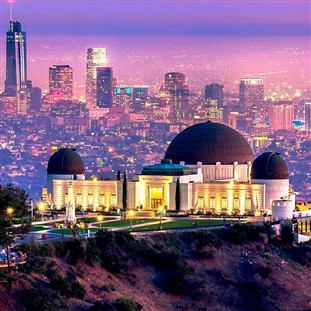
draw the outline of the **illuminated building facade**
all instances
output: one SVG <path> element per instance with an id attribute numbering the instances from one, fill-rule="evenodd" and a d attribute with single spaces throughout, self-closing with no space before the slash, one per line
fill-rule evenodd
<path id="1" fill-rule="evenodd" d="M 304 107 L 305 109 L 304 113 L 305 117 L 305 127 L 306 131 L 311 131 L 311 102 L 306 102 Z"/>
<path id="2" fill-rule="evenodd" d="M 122 107 L 128 110 L 131 105 L 132 95 L 132 91 L 131 87 L 116 87 L 115 93 L 116 101 L 116 106 L 118 107 Z"/>
<path id="3" fill-rule="evenodd" d="M 188 117 L 189 105 L 189 87 L 185 83 L 185 75 L 180 72 L 172 72 L 165 74 L 165 91 L 170 97 L 168 103 L 171 109 L 171 117 L 172 121 L 178 121 L 184 119 Z"/>
<path id="4" fill-rule="evenodd" d="M 192 125 L 177 135 L 169 146 L 161 163 L 145 166 L 140 174 L 134 176 L 132 180 L 127 180 L 127 208 L 146 211 L 156 211 L 160 206 L 167 210 L 175 210 L 176 185 L 178 180 L 180 187 L 180 209 L 185 211 L 196 210 L 207 213 L 240 215 L 247 214 L 271 213 L 272 202 L 284 197 L 289 198 L 288 166 L 278 153 L 266 152 L 254 160 L 252 152 L 247 142 L 240 133 L 225 125 L 209 122 Z M 123 181 L 111 180 L 85 180 L 83 163 L 81 157 L 72 149 L 61 149 L 50 158 L 48 166 L 48 177 L 47 198 L 58 208 L 63 207 L 68 200 L 68 190 L 71 181 L 73 188 L 75 203 L 85 209 L 89 208 L 93 210 L 103 209 L 122 208 L 123 188 Z M 294 207 L 294 200 L 289 200 Z"/>
<path id="5" fill-rule="evenodd" d="M 293 128 L 294 112 L 294 107 L 292 102 L 281 102 L 271 105 L 269 117 L 270 127 L 275 130 L 292 130 Z"/>
<path id="6" fill-rule="evenodd" d="M 133 104 L 131 109 L 129 109 L 133 112 L 138 113 L 144 113 L 145 110 L 148 97 L 148 87 L 146 86 L 134 86 L 133 89 Z"/>
<path id="7" fill-rule="evenodd" d="M 205 101 L 214 100 L 218 101 L 217 102 L 217 108 L 223 108 L 224 95 L 223 90 L 223 85 L 221 85 L 217 83 L 212 83 L 210 84 L 205 86 Z"/>
<path id="8" fill-rule="evenodd" d="M 257 117 L 256 112 L 259 113 L 260 110 L 263 105 L 264 101 L 264 86 L 263 79 L 253 78 L 244 78 L 240 80 L 239 89 L 239 98 L 240 106 L 243 111 L 248 113 L 256 117 Z"/>
<path id="9" fill-rule="evenodd" d="M 70 98 L 72 98 L 73 94 L 73 69 L 68 65 L 53 65 L 53 66 L 49 68 L 49 92 L 52 93 L 55 91 L 60 91 Z"/>
<path id="10" fill-rule="evenodd" d="M 96 106 L 100 108 L 108 108 L 112 107 L 113 101 L 113 72 L 112 68 L 108 67 L 98 67 L 97 69 L 96 94 Z"/>
<path id="11" fill-rule="evenodd" d="M 23 32 L 21 25 L 18 21 L 10 20 L 10 29 L 6 35 L 6 71 L 5 90 L 5 94 L 10 95 L 16 96 L 17 100 L 17 115 L 27 115 L 27 68 L 26 45 L 26 32 Z"/>
<path id="12" fill-rule="evenodd" d="M 91 108 L 96 106 L 97 84 L 97 68 L 100 67 L 106 67 L 107 65 L 107 61 L 106 48 L 89 48 L 87 51 L 86 75 L 86 100 L 87 108 Z"/>

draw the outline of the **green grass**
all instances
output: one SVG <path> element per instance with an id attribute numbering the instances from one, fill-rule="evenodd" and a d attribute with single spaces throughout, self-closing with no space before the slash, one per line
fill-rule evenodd
<path id="1" fill-rule="evenodd" d="M 123 227 L 130 226 L 131 219 L 126 219 L 126 220 L 122 220 L 106 223 L 102 223 L 102 228 L 118 228 Z M 156 220 L 152 219 L 133 219 L 132 222 L 133 227 L 134 225 L 146 223 L 150 222 L 154 222 Z M 97 225 L 98 227 L 100 226 L 98 225 Z"/>
<path id="2" fill-rule="evenodd" d="M 34 226 L 31 231 L 36 232 L 37 231 L 46 230 L 50 229 L 49 226 L 43 226 L 39 225 L 41 226 Z"/>
<path id="3" fill-rule="evenodd" d="M 197 227 L 202 227 L 215 226 L 224 225 L 224 221 L 222 220 L 213 220 L 207 219 L 209 220 L 197 219 L 196 220 L 190 219 L 186 219 L 188 220 L 183 220 L 173 221 L 165 223 L 162 223 L 162 230 L 169 229 L 189 228 L 193 228 L 193 222 L 197 223 Z M 133 228 L 133 231 L 139 231 L 158 230 L 160 225 L 159 223 L 157 224 L 147 226 L 149 225 L 137 228 Z M 239 222 L 236 220 L 227 220 L 226 222 L 231 224 Z"/>

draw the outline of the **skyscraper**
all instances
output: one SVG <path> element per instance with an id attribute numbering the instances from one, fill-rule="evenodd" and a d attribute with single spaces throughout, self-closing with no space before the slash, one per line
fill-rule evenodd
<path id="1" fill-rule="evenodd" d="M 131 99 L 132 91 L 131 87 L 116 87 L 116 106 L 119 107 L 123 107 L 128 110 L 131 105 Z"/>
<path id="2" fill-rule="evenodd" d="M 89 48 L 87 51 L 86 77 L 86 100 L 87 108 L 95 107 L 96 105 L 96 97 L 97 93 L 96 89 L 97 83 L 97 68 L 100 67 L 106 67 L 107 65 L 106 49 L 104 48 Z"/>
<path id="3" fill-rule="evenodd" d="M 70 97 L 74 96 L 73 95 L 73 69 L 68 65 L 53 65 L 53 66 L 49 68 L 49 92 L 51 93 L 54 91 L 60 91 L 64 92 L 64 94 Z"/>
<path id="4" fill-rule="evenodd" d="M 270 128 L 274 129 L 275 130 L 289 130 L 293 129 L 294 109 L 294 107 L 292 101 L 281 101 L 279 102 L 274 104 L 270 106 L 270 111 L 269 118 Z"/>
<path id="5" fill-rule="evenodd" d="M 305 119 L 305 127 L 306 131 L 311 131 L 311 102 L 305 102 L 305 113 L 304 111 Z"/>
<path id="6" fill-rule="evenodd" d="M 243 111 L 251 114 L 251 110 L 256 111 L 256 109 L 260 109 L 262 107 L 264 100 L 264 88 L 263 79 L 251 78 L 244 78 L 240 80 L 239 91 L 239 96 L 240 106 Z"/>
<path id="7" fill-rule="evenodd" d="M 189 89 L 185 82 L 185 75 L 179 72 L 171 72 L 166 74 L 165 75 L 165 90 L 170 96 L 169 102 L 171 109 L 171 113 L 173 121 L 179 121 L 180 119 L 187 118 L 188 113 L 189 93 Z"/>
<path id="8" fill-rule="evenodd" d="M 134 87 L 133 88 L 133 105 L 131 111 L 138 113 L 143 113 L 145 110 L 146 105 L 148 96 L 148 87 L 146 86 L 136 86 Z"/>
<path id="9" fill-rule="evenodd" d="M 6 72 L 5 89 L 5 93 L 8 95 L 17 96 L 17 114 L 22 115 L 27 115 L 27 69 L 26 46 L 26 32 L 22 32 L 22 28 L 20 22 L 10 19 L 10 29 L 6 35 Z"/>
<path id="10" fill-rule="evenodd" d="M 113 97 L 113 71 L 111 67 L 99 67 L 97 68 L 96 89 L 96 105 L 100 108 L 108 108 L 112 107 Z"/>
<path id="11" fill-rule="evenodd" d="M 223 85 L 217 84 L 219 83 L 212 83 L 210 84 L 205 86 L 205 99 L 206 101 L 211 100 L 216 100 L 217 102 L 217 108 L 223 108 L 224 95 L 223 92 Z"/>

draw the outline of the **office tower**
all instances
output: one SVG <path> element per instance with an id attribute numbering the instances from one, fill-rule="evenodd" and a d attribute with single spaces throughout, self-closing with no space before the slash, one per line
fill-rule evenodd
<path id="1" fill-rule="evenodd" d="M 133 105 L 131 111 L 138 113 L 144 113 L 148 97 L 148 87 L 146 86 L 134 86 L 133 89 Z"/>
<path id="2" fill-rule="evenodd" d="M 166 93 L 170 95 L 169 104 L 171 108 L 171 115 L 172 121 L 177 121 L 187 118 L 189 111 L 189 106 L 188 108 L 189 100 L 189 89 L 185 82 L 185 75 L 179 72 L 171 72 L 166 74 L 165 75 L 165 89 Z"/>
<path id="3" fill-rule="evenodd" d="M 30 94 L 30 108 L 31 110 L 36 112 L 40 111 L 41 105 L 42 92 L 41 88 L 37 87 L 33 87 Z"/>
<path id="4" fill-rule="evenodd" d="M 5 89 L 5 93 L 8 95 L 16 96 L 17 102 L 17 115 L 27 115 L 27 69 L 26 46 L 26 32 L 22 32 L 22 28 L 20 23 L 12 19 L 12 16 L 10 19 L 10 30 L 6 34 L 6 72 Z"/>
<path id="5" fill-rule="evenodd" d="M 129 109 L 130 105 L 131 107 L 132 89 L 129 87 L 117 87 L 116 90 L 116 106 L 118 107 L 122 107 L 126 109 Z"/>
<path id="6" fill-rule="evenodd" d="M 100 67 L 106 67 L 107 65 L 106 49 L 104 48 L 89 48 L 87 51 L 86 77 L 86 100 L 87 108 L 95 107 L 96 105 L 96 97 L 97 93 L 96 89 L 97 83 L 97 68 Z"/>
<path id="7" fill-rule="evenodd" d="M 53 66 L 49 68 L 49 92 L 52 93 L 55 91 L 62 91 L 67 97 L 72 98 L 73 94 L 73 69 L 68 65 L 53 65 Z"/>
<path id="8" fill-rule="evenodd" d="M 304 111 L 305 119 L 305 127 L 306 131 L 311 131 L 311 102 L 305 102 L 305 113 Z"/>
<path id="9" fill-rule="evenodd" d="M 261 109 L 264 101 L 264 88 L 263 79 L 251 78 L 244 78 L 240 80 L 239 91 L 239 96 L 240 106 L 243 112 L 250 113 L 248 114 L 252 115 L 257 111 Z"/>
<path id="10" fill-rule="evenodd" d="M 205 101 L 212 100 L 216 100 L 217 102 L 217 108 L 223 108 L 224 95 L 223 92 L 223 85 L 221 85 L 217 83 L 212 83 L 210 84 L 205 86 Z"/>
<path id="11" fill-rule="evenodd" d="M 289 101 L 285 102 L 286 101 L 282 101 L 271 105 L 269 117 L 270 128 L 276 130 L 289 130 L 293 129 L 294 109 L 293 103 Z"/>
<path id="12" fill-rule="evenodd" d="M 98 67 L 97 70 L 97 75 L 96 82 L 97 80 L 96 89 L 96 105 L 100 108 L 108 108 L 112 107 L 113 99 L 113 71 L 111 67 Z"/>

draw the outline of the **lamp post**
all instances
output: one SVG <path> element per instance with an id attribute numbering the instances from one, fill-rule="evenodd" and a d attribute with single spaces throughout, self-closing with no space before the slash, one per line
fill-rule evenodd
<path id="1" fill-rule="evenodd" d="M 160 231 L 162 228 L 162 218 L 163 206 L 159 206 L 158 210 L 160 214 Z"/>
<path id="2" fill-rule="evenodd" d="M 33 200 L 30 200 L 31 212 L 31 223 L 33 220 L 33 216 L 34 218 L 33 211 L 34 207 Z"/>
<path id="3" fill-rule="evenodd" d="M 39 202 L 38 204 L 38 208 L 41 213 L 41 221 L 43 221 L 43 213 L 45 209 L 45 203 L 43 202 Z"/>
<path id="4" fill-rule="evenodd" d="M 12 222 L 12 215 L 14 211 L 12 207 L 8 207 L 6 210 L 6 212 L 10 221 L 11 224 Z"/>
<path id="5" fill-rule="evenodd" d="M 132 222 L 134 214 L 135 214 L 133 210 L 129 210 L 128 214 L 130 219 L 130 231 L 132 228 Z"/>
<path id="6" fill-rule="evenodd" d="M 104 217 L 102 215 L 98 215 L 97 218 L 97 220 L 99 221 L 100 227 L 100 231 L 101 229 L 101 222 L 103 221 Z"/>

